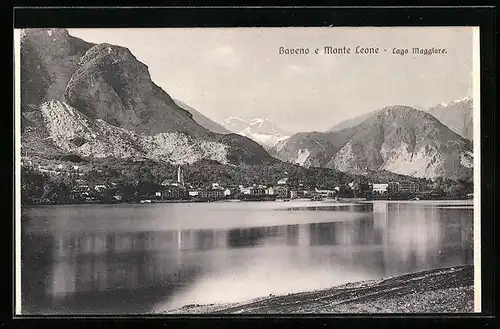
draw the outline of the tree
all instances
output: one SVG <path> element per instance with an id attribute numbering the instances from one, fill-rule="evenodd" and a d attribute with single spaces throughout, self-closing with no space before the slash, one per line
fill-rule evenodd
<path id="1" fill-rule="evenodd" d="M 352 190 L 348 185 L 344 184 L 345 185 L 341 185 L 339 188 L 338 196 L 340 197 L 347 198 L 352 198 L 354 195 Z"/>
<path id="2" fill-rule="evenodd" d="M 43 194 L 43 187 L 44 183 L 48 180 L 47 176 L 39 172 L 27 167 L 21 166 L 21 203 L 30 203 L 37 199 L 41 198 Z"/>

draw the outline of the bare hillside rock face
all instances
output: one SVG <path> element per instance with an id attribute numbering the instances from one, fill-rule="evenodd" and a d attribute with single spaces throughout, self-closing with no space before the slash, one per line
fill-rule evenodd
<path id="1" fill-rule="evenodd" d="M 356 126 L 333 132 L 322 133 L 318 132 L 297 134 L 275 147 L 274 153 L 281 160 L 300 164 L 306 166 L 317 166 L 331 168 L 346 172 L 361 174 L 375 170 L 383 170 L 409 176 L 430 178 L 443 177 L 456 179 L 472 177 L 472 143 L 455 133 L 430 114 L 405 106 L 390 106 L 377 111 Z"/>
<path id="2" fill-rule="evenodd" d="M 443 103 L 432 106 L 424 110 L 435 117 L 454 132 L 466 139 L 473 140 L 473 97 L 466 97 L 461 99 L 452 101 L 447 103 Z M 329 132 L 339 131 L 346 128 L 350 128 L 360 124 L 374 113 L 368 113 L 354 118 L 342 121 L 326 131 Z"/>
<path id="3" fill-rule="evenodd" d="M 233 160 L 237 163 L 264 163 L 276 161 L 258 144 L 245 137 L 231 138 L 211 131 L 196 122 L 190 112 L 178 106 L 169 94 L 152 82 L 147 66 L 139 61 L 127 48 L 106 43 L 96 45 L 71 36 L 65 29 L 26 29 L 21 34 L 21 93 L 23 148 L 25 152 L 36 152 L 39 156 L 49 152 L 56 153 L 73 152 L 82 156 L 99 157 L 107 156 L 148 158 L 176 163 L 189 163 L 203 159 L 215 160 L 225 164 Z"/>
<path id="4" fill-rule="evenodd" d="M 66 88 L 65 94 L 68 104 L 78 109 L 91 118 L 102 119 L 114 125 L 140 133 L 153 134 L 164 132 L 182 132 L 197 137 L 208 137 L 210 132 L 196 123 L 189 112 L 180 108 L 166 92 L 152 82 L 146 65 L 138 61 L 127 48 L 106 44 L 99 44 L 90 48 L 80 60 L 80 66 L 73 74 Z"/>
<path id="5" fill-rule="evenodd" d="M 175 164 L 190 164 L 203 159 L 213 160 L 223 164 L 228 164 L 228 146 L 217 142 L 191 137 L 187 135 L 175 132 L 150 135 L 141 134 L 114 126 L 101 119 L 92 119 L 63 102 L 57 101 L 50 101 L 42 104 L 40 110 L 44 124 L 39 126 L 45 127 L 45 136 L 62 152 L 68 154 L 74 154 L 85 157 L 102 158 L 108 157 L 128 159 L 148 159 L 158 161 L 163 161 Z"/>
<path id="6" fill-rule="evenodd" d="M 21 96 L 22 108 L 25 109 L 27 104 L 32 104 L 37 105 L 45 101 L 52 99 L 57 99 L 65 101 L 64 97 L 66 86 L 72 75 L 79 66 L 79 60 L 93 44 L 84 41 L 78 38 L 69 35 L 66 29 L 30 29 L 24 31 L 21 36 Z"/>

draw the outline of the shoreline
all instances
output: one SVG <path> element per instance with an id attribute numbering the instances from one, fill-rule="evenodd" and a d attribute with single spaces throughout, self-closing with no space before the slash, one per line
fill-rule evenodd
<path id="1" fill-rule="evenodd" d="M 473 265 L 458 266 L 428 270 L 410 273 L 379 279 L 349 283 L 325 289 L 277 296 L 272 295 L 238 303 L 194 305 L 186 305 L 180 308 L 160 311 L 161 314 L 283 314 L 318 313 L 330 314 L 335 313 L 459 313 L 474 313 L 474 272 Z"/>
<path id="2" fill-rule="evenodd" d="M 82 205 L 104 205 L 135 204 L 139 205 L 162 204 L 189 203 L 258 203 L 276 203 L 281 204 L 284 202 L 294 203 L 301 202 L 312 202 L 316 204 L 336 204 L 340 205 L 347 204 L 387 203 L 416 203 L 439 202 L 450 202 L 471 203 L 474 201 L 470 199 L 439 199 L 417 200 L 373 200 L 354 198 L 345 198 L 337 200 L 330 199 L 322 200 L 314 200 L 302 198 L 297 199 L 290 199 L 282 200 L 284 199 L 270 200 L 250 200 L 228 199 L 206 201 L 204 200 L 166 200 L 146 202 L 97 202 L 65 203 L 35 203 L 21 204 L 22 207 L 51 206 Z"/>

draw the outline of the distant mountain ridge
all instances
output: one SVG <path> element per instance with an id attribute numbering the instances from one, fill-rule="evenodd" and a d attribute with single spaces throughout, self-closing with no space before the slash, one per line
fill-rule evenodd
<path id="1" fill-rule="evenodd" d="M 472 97 L 466 97 L 461 99 L 439 104 L 426 109 L 422 108 L 419 109 L 429 113 L 462 137 L 473 141 L 473 101 Z M 340 122 L 327 130 L 327 132 L 339 131 L 343 129 L 352 127 L 361 123 L 373 114 L 373 111 L 365 114 L 349 119 Z"/>
<path id="2" fill-rule="evenodd" d="M 147 66 L 139 61 L 127 48 L 106 43 L 93 44 L 72 36 L 64 29 L 28 29 L 21 33 L 21 147 L 24 156 L 36 155 L 47 158 L 70 154 L 93 158 L 147 159 L 175 164 L 186 164 L 207 160 L 229 165 L 248 164 L 272 164 L 281 160 L 309 167 L 324 167 L 355 174 L 362 174 L 385 171 L 418 177 L 468 178 L 472 176 L 472 142 L 456 134 L 432 115 L 406 106 L 391 106 L 372 113 L 335 131 L 301 133 L 290 136 L 268 120 L 260 118 L 249 120 L 231 118 L 219 125 L 180 101 L 172 99 L 170 95 L 152 81 Z M 437 114 L 445 109 L 468 109 L 454 103 L 435 110 Z M 277 159 L 271 157 L 266 149 L 270 151 Z"/>
<path id="3" fill-rule="evenodd" d="M 179 161 L 189 162 L 195 159 L 209 159 L 229 163 L 272 163 L 276 161 L 259 145 L 249 139 L 233 133 L 226 135 L 216 133 L 198 123 L 190 111 L 182 108 L 161 88 L 152 82 L 147 66 L 139 61 L 127 48 L 106 43 L 93 44 L 72 36 L 64 29 L 25 29 L 21 35 L 21 103 L 23 134 L 23 149 L 42 155 L 56 152 L 69 152 L 90 156 L 143 157 L 175 163 Z M 93 136 L 107 136 L 104 140 Z M 175 155 L 169 153 L 173 146 Z M 144 145 L 147 140 L 150 146 Z M 196 119 L 201 117 L 196 113 Z"/>
<path id="4" fill-rule="evenodd" d="M 289 134 L 282 130 L 276 125 L 267 119 L 257 118 L 250 119 L 248 120 L 237 117 L 229 117 L 224 120 L 222 124 L 224 127 L 240 135 L 245 136 L 253 140 L 267 148 L 272 148 L 276 143 L 289 137 Z"/>
<path id="5" fill-rule="evenodd" d="M 368 113 L 364 114 L 350 119 L 344 120 L 338 123 L 327 130 L 326 132 L 334 132 L 338 131 L 355 126 L 361 123 L 372 115 L 373 115 L 373 111 Z"/>
<path id="6" fill-rule="evenodd" d="M 180 100 L 174 99 L 174 102 L 180 107 L 185 110 L 189 111 L 192 115 L 193 119 L 199 124 L 205 128 L 213 132 L 223 134 L 228 134 L 233 132 L 225 128 L 221 125 L 208 118 L 195 109 Z"/>
<path id="7" fill-rule="evenodd" d="M 473 101 L 472 97 L 465 97 L 465 98 L 447 103 L 441 103 L 426 110 L 451 129 L 466 139 L 473 140 Z"/>
<path id="8" fill-rule="evenodd" d="M 277 144 L 272 152 L 281 160 L 295 163 L 305 166 L 313 166 L 331 168 L 350 173 L 360 174 L 375 170 L 384 170 L 408 176 L 430 178 L 445 177 L 454 179 L 472 177 L 472 143 L 455 133 L 430 114 L 405 106 L 389 106 L 374 112 L 359 124 L 339 131 L 301 133 L 293 135 L 288 139 Z"/>

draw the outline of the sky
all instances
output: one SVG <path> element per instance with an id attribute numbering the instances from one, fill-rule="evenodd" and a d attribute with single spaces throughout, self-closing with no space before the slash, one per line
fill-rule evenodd
<path id="1" fill-rule="evenodd" d="M 254 118 L 259 117 L 268 119 L 287 132 L 323 131 L 342 121 L 391 105 L 407 105 L 421 108 L 472 96 L 472 27 L 360 27 L 294 28 L 197 28 L 83 29 L 68 29 L 70 34 L 94 43 L 108 43 L 127 47 L 139 60 L 147 65 L 153 81 L 173 97 L 191 106 L 209 118 L 219 123 L 228 117 Z M 411 55 L 411 47 L 432 48 L 446 48 L 447 55 Z M 351 55 L 328 55 L 323 52 L 325 46 L 340 47 L 351 47 Z M 279 53 L 280 48 L 309 48 L 309 55 L 284 55 Z M 354 54 L 356 46 L 381 48 L 379 55 Z M 393 55 L 393 48 L 410 50 L 408 55 Z M 320 51 L 318 55 L 313 53 L 317 47 Z"/>

